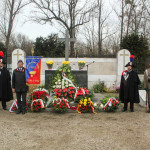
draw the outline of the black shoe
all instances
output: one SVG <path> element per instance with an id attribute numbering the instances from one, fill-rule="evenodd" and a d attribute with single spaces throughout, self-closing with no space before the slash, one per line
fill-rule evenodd
<path id="1" fill-rule="evenodd" d="M 122 112 L 126 112 L 128 110 L 123 108 L 122 111 Z"/>
<path id="2" fill-rule="evenodd" d="M 25 113 L 25 111 L 22 111 L 23 116 Z"/>
<path id="3" fill-rule="evenodd" d="M 20 114 L 22 111 L 21 110 L 17 110 L 16 113 L 16 114 Z"/>
<path id="4" fill-rule="evenodd" d="M 150 113 L 150 109 L 146 112 L 149 113 Z"/>
<path id="5" fill-rule="evenodd" d="M 131 109 L 130 112 L 134 112 L 134 109 Z"/>
<path id="6" fill-rule="evenodd" d="M 8 110 L 5 108 L 3 108 L 3 110 Z"/>

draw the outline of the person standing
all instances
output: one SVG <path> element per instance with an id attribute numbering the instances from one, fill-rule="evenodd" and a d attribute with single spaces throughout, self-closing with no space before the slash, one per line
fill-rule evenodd
<path id="1" fill-rule="evenodd" d="M 124 105 L 122 112 L 123 110 L 123 112 L 127 111 L 128 107 L 128 103 L 130 102 L 130 111 L 133 112 L 134 112 L 134 103 L 138 103 L 140 102 L 139 97 L 138 85 L 140 84 L 140 80 L 137 73 L 134 71 L 133 70 L 134 65 L 133 64 L 134 56 L 132 55 L 131 54 L 130 61 L 125 67 L 127 67 L 127 70 L 123 71 L 121 78 L 120 89 L 119 98 Z"/>
<path id="2" fill-rule="evenodd" d="M 144 89 L 146 90 L 148 97 L 148 102 L 149 110 L 146 112 L 150 113 L 150 65 L 149 63 L 148 69 L 145 70 L 144 75 Z"/>
<path id="3" fill-rule="evenodd" d="M 13 99 L 13 96 L 11 88 L 11 77 L 9 72 L 4 66 L 5 62 L 4 57 L 4 55 L 2 51 L 0 51 L 0 101 L 2 102 L 2 106 L 4 110 L 8 110 L 6 108 L 6 102 L 7 102 Z"/>
<path id="4" fill-rule="evenodd" d="M 24 61 L 20 60 L 18 62 L 18 67 L 13 71 L 12 82 L 12 91 L 15 93 L 16 92 L 17 101 L 18 109 L 16 113 L 16 114 L 20 114 L 22 111 L 22 114 L 25 114 L 26 110 L 26 97 L 28 89 L 28 86 L 26 84 L 26 70 L 23 66 L 23 62 Z M 21 100 L 22 97 L 22 102 Z"/>

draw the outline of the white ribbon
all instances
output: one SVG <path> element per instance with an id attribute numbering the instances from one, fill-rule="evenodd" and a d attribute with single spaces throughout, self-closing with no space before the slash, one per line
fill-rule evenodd
<path id="1" fill-rule="evenodd" d="M 40 101 L 42 106 L 40 107 L 43 108 L 44 108 L 44 104 L 42 99 L 35 99 L 37 100 L 32 100 L 31 103 L 31 109 L 32 111 L 33 103 L 33 102 L 37 102 Z"/>
<path id="2" fill-rule="evenodd" d="M 62 71 L 62 76 L 64 80 L 66 80 L 73 85 L 73 86 L 76 90 L 74 98 L 74 102 L 75 101 L 77 92 L 77 88 L 70 79 L 69 79 L 65 77 L 65 73 L 63 72 Z"/>
<path id="3" fill-rule="evenodd" d="M 12 109 L 15 105 L 16 106 L 18 110 L 17 101 L 18 100 L 14 100 L 14 101 L 9 110 L 10 113 L 13 113 L 15 111 L 12 111 Z"/>
<path id="4" fill-rule="evenodd" d="M 112 106 L 112 100 L 116 100 L 116 98 L 112 97 L 111 97 L 105 105 L 104 107 L 104 111 L 108 105 L 109 107 Z"/>

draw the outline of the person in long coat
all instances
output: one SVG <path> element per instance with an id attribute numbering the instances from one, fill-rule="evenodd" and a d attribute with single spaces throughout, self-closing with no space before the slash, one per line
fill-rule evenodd
<path id="1" fill-rule="evenodd" d="M 134 71 L 133 70 L 133 63 L 129 62 L 125 67 L 129 68 L 127 69 L 129 70 L 123 71 L 121 78 L 120 89 L 119 98 L 124 105 L 122 112 L 123 110 L 123 112 L 127 111 L 128 107 L 128 103 L 130 102 L 130 108 L 131 112 L 134 112 L 134 103 L 138 103 L 140 102 L 139 97 L 138 85 L 140 84 L 140 80 L 137 73 Z"/>
<path id="2" fill-rule="evenodd" d="M 7 102 L 13 99 L 13 97 L 11 85 L 11 77 L 9 72 L 4 66 L 5 62 L 4 57 L 4 55 L 2 51 L 0 51 L 0 101 L 2 102 L 2 106 L 4 110 L 8 110 L 6 108 L 6 102 Z"/>
<path id="3" fill-rule="evenodd" d="M 26 112 L 26 97 L 28 89 L 28 86 L 26 84 L 26 70 L 23 66 L 23 62 L 24 61 L 20 60 L 18 62 L 18 67 L 15 69 L 14 69 L 12 77 L 12 90 L 14 94 L 16 91 L 17 101 L 18 109 L 16 113 L 17 114 L 21 114 L 19 113 L 25 114 Z M 21 102 L 21 98 L 22 96 L 22 100 Z"/>

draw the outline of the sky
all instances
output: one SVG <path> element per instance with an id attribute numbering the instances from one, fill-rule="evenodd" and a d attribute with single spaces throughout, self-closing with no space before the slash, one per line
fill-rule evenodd
<path id="1" fill-rule="evenodd" d="M 51 34 L 52 33 L 58 33 L 58 31 L 54 26 L 53 28 L 50 24 L 46 24 L 42 25 L 32 21 L 27 21 L 25 20 L 29 20 L 31 7 L 27 6 L 25 8 L 24 7 L 22 11 L 17 18 L 16 23 L 15 23 L 13 32 L 17 33 L 21 33 L 29 37 L 29 39 L 34 40 L 38 37 L 42 36 L 45 37 Z"/>
<path id="2" fill-rule="evenodd" d="M 51 24 L 46 24 L 42 25 L 34 22 L 29 21 L 25 22 L 25 20 L 28 20 L 28 18 L 31 14 L 31 6 L 27 6 L 22 10 L 23 12 L 17 16 L 17 20 L 14 26 L 13 32 L 16 33 L 21 33 L 27 36 L 29 39 L 34 40 L 38 37 L 43 36 L 43 37 L 47 37 L 49 35 L 53 33 L 59 33 L 59 28 L 62 28 L 59 26 L 54 26 L 56 27 L 49 25 Z M 106 5 L 105 7 L 109 6 L 109 2 L 111 1 L 107 0 L 105 1 Z M 113 3 L 112 1 L 110 2 Z M 116 0 L 113 0 L 114 1 Z"/>

